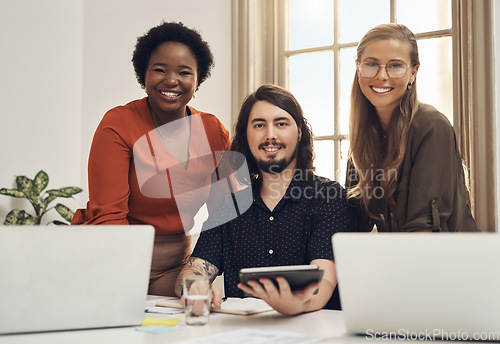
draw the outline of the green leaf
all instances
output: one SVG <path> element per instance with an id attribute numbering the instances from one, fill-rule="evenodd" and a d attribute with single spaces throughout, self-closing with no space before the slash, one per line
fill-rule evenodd
<path id="1" fill-rule="evenodd" d="M 59 190 L 71 195 L 71 196 L 79 193 L 83 191 L 81 188 L 77 187 L 63 187 L 65 188 L 60 188 Z"/>
<path id="2" fill-rule="evenodd" d="M 39 216 L 35 217 L 23 210 L 15 209 L 8 213 L 4 222 L 4 225 L 34 225 L 39 224 L 40 220 Z"/>
<path id="3" fill-rule="evenodd" d="M 47 205 L 59 196 L 56 195 L 51 195 L 47 196 L 44 200 L 43 198 L 43 201 L 45 205 L 45 206 L 49 206 Z"/>
<path id="4" fill-rule="evenodd" d="M 30 215 L 30 217 L 23 219 L 20 224 L 23 225 L 39 225 L 40 223 L 40 217 L 31 217 Z"/>
<path id="5" fill-rule="evenodd" d="M 25 212 L 24 210 L 14 209 L 7 214 L 5 220 L 3 224 L 6 225 L 16 225 L 20 224 L 21 220 L 25 217 Z"/>
<path id="6" fill-rule="evenodd" d="M 55 207 L 56 211 L 66 220 L 70 222 L 71 222 L 72 219 L 74 215 L 74 212 L 69 209 L 69 208 L 62 204 L 58 203 Z"/>
<path id="7" fill-rule="evenodd" d="M 46 193 L 52 196 L 53 195 L 57 197 L 69 198 L 73 196 L 75 194 L 82 192 L 82 189 L 77 187 L 64 187 L 64 188 L 48 190 L 47 189 Z"/>
<path id="8" fill-rule="evenodd" d="M 69 225 L 68 223 L 56 220 L 55 220 L 50 223 L 54 223 L 56 225 L 64 225 L 68 226 Z"/>
<path id="9" fill-rule="evenodd" d="M 17 176 L 16 179 L 17 188 L 18 190 L 23 192 L 25 195 L 29 195 L 32 191 L 33 181 L 30 179 L 24 176 Z"/>
<path id="10" fill-rule="evenodd" d="M 37 173 L 33 182 L 33 186 L 32 189 L 35 194 L 38 195 L 46 188 L 49 182 L 49 178 L 47 174 L 47 173 L 42 170 Z"/>
<path id="11" fill-rule="evenodd" d="M 35 210 L 46 209 L 46 207 L 47 205 L 43 202 L 41 198 L 36 195 L 33 195 L 33 197 L 30 197 L 30 200 L 32 204 L 35 209 Z"/>
<path id="12" fill-rule="evenodd" d="M 51 196 L 60 197 L 70 197 L 67 194 L 59 190 L 53 189 L 49 190 L 48 190 L 45 192 Z"/>
<path id="13" fill-rule="evenodd" d="M 25 196 L 25 194 L 23 192 L 16 189 L 9 189 L 3 188 L 1 189 L 0 190 L 0 194 L 6 195 L 19 198 L 24 198 Z"/>

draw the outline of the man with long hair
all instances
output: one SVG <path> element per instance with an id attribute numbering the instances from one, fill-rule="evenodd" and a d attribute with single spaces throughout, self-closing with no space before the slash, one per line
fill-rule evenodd
<path id="1" fill-rule="evenodd" d="M 339 309 L 338 299 L 331 297 L 337 284 L 335 265 L 333 258 L 331 238 L 334 233 L 342 231 L 353 231 L 355 226 L 353 210 L 345 203 L 343 188 L 336 182 L 314 175 L 312 135 L 299 103 L 289 91 L 275 85 L 264 85 L 247 97 L 241 108 L 236 126 L 231 150 L 242 154 L 246 159 L 250 172 L 249 177 L 239 181 L 247 184 L 251 187 L 238 192 L 253 192 L 253 203 L 248 210 L 229 222 L 216 226 L 211 224 L 235 209 L 231 198 L 222 201 L 206 222 L 199 238 L 189 261 L 178 277 L 176 284 L 176 294 L 181 296 L 183 276 L 197 274 L 210 276 L 212 280 L 224 271 L 225 295 L 231 297 L 243 297 L 245 293 L 262 299 L 276 310 L 284 314 L 295 314 L 317 310 L 326 307 Z M 270 279 L 262 279 L 245 284 L 239 283 L 238 273 L 240 268 L 305 264 L 317 265 L 324 273 L 321 283 L 312 283 L 302 290 L 292 291 L 287 281 L 278 277 L 276 286 Z M 222 293 L 214 286 L 212 299 L 215 307 L 220 307 Z"/>

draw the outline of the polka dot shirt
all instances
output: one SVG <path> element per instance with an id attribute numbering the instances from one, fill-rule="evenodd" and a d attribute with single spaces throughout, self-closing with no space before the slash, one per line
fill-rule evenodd
<path id="1" fill-rule="evenodd" d="M 354 231 L 355 223 L 353 209 L 346 204 L 343 189 L 340 184 L 312 174 L 304 175 L 297 171 L 285 194 L 273 211 L 269 210 L 260 197 L 259 185 L 253 185 L 253 203 L 247 211 L 229 222 L 214 227 L 210 225 L 215 219 L 227 216 L 235 210 L 231 198 L 225 198 L 210 215 L 203 228 L 192 255 L 214 264 L 219 270 L 219 274 L 224 273 L 225 294 L 229 297 L 244 297 L 243 292 L 236 287 L 239 282 L 239 269 L 249 267 L 309 264 L 313 259 L 333 259 L 333 254 L 331 238 L 334 233 L 339 232 Z"/>

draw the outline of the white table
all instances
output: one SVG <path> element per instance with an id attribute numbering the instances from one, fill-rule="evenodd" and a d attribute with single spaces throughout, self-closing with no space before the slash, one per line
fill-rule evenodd
<path id="1" fill-rule="evenodd" d="M 5 344 L 84 344 L 116 343 L 127 344 L 138 344 L 173 343 L 187 339 L 207 336 L 226 331 L 231 331 L 243 328 L 248 328 L 273 331 L 285 331 L 306 334 L 312 337 L 323 337 L 332 338 L 333 342 L 356 341 L 366 341 L 361 337 L 346 336 L 341 311 L 321 310 L 316 312 L 290 317 L 282 315 L 274 311 L 251 316 L 245 316 L 221 314 L 211 314 L 209 324 L 205 326 L 185 326 L 183 316 L 176 330 L 172 332 L 159 334 L 144 333 L 135 330 L 135 327 L 90 330 L 68 331 L 0 336 L 0 343 Z M 162 315 L 147 313 L 147 317 L 162 317 Z"/>

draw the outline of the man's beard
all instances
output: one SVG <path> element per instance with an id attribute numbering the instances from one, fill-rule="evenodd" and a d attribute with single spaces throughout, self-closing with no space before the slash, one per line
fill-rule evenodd
<path id="1" fill-rule="evenodd" d="M 294 152 L 290 158 L 288 160 L 284 158 L 277 160 L 268 160 L 270 161 L 258 160 L 256 161 L 258 168 L 263 172 L 265 172 L 271 174 L 278 174 L 284 171 L 297 156 L 298 152 L 298 143 Z"/>

